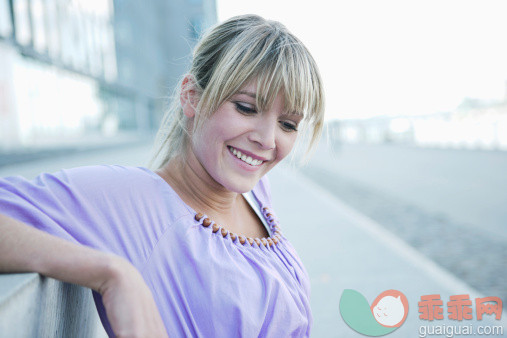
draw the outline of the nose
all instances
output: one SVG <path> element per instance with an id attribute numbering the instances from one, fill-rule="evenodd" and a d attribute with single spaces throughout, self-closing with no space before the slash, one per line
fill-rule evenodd
<path id="1" fill-rule="evenodd" d="M 259 119 L 258 123 L 256 123 L 249 137 L 250 141 L 251 141 L 259 145 L 260 148 L 264 150 L 270 150 L 275 148 L 276 142 L 276 127 L 277 121 L 273 121 L 269 118 L 265 118 L 263 119 Z"/>

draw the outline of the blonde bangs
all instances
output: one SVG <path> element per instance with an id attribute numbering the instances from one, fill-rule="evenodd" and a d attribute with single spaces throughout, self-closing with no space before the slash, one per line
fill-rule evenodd
<path id="1" fill-rule="evenodd" d="M 272 104 L 278 93 L 283 93 L 286 113 L 302 115 L 305 121 L 315 120 L 322 109 L 322 96 L 320 80 L 310 59 L 301 57 L 303 55 L 300 50 L 296 50 L 300 45 L 291 41 L 284 41 L 282 45 L 278 47 L 275 60 L 266 60 L 260 63 L 261 68 L 255 73 L 260 74 L 257 78 L 257 97 L 262 99 L 257 101 L 260 109 L 267 109 Z"/>

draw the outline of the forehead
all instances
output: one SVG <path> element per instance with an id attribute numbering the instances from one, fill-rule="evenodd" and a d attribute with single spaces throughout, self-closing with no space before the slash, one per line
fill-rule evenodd
<path id="1" fill-rule="evenodd" d="M 249 96 L 253 98 L 254 99 L 256 99 L 258 94 L 257 91 L 257 84 L 254 82 L 251 81 L 245 85 L 234 94 L 235 95 L 236 95 L 240 94 Z"/>
<path id="2" fill-rule="evenodd" d="M 236 95 L 245 95 L 250 97 L 256 100 L 258 105 L 263 106 L 267 105 L 271 105 L 273 101 L 281 99 L 284 102 L 284 94 L 281 90 L 275 95 L 266 91 L 260 86 L 258 84 L 256 80 L 251 80 L 241 87 L 238 91 L 233 94 Z"/>

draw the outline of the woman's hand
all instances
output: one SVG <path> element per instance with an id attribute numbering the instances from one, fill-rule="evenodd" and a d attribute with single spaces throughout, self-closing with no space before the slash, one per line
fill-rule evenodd
<path id="1" fill-rule="evenodd" d="M 103 301 L 109 321 L 116 336 L 121 337 L 167 337 L 167 333 L 150 290 L 135 267 L 126 260 L 118 256 L 100 251 L 81 245 L 75 244 L 48 234 L 4 215 L 0 214 L 0 272 L 34 272 L 66 282 L 77 284 L 97 291 L 102 295 Z"/>
<path id="2" fill-rule="evenodd" d="M 108 319 L 114 332 L 117 337 L 167 337 L 167 332 L 156 305 L 151 292 L 138 271 L 127 261 L 116 256 L 113 261 L 110 275 L 100 287 L 97 291 L 102 295 L 102 300 L 105 307 Z"/>

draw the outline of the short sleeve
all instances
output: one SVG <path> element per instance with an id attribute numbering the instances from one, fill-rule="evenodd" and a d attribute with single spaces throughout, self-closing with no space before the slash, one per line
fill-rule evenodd
<path id="1" fill-rule="evenodd" d="M 116 166 L 90 166 L 62 170 L 52 174 L 44 173 L 31 180 L 18 176 L 0 178 L 0 212 L 15 219 L 61 238 L 125 257 L 138 267 L 143 264 L 151 252 L 159 236 L 164 230 L 165 223 L 160 211 L 161 201 L 158 201 L 157 185 L 152 175 L 148 175 L 143 168 Z"/>

